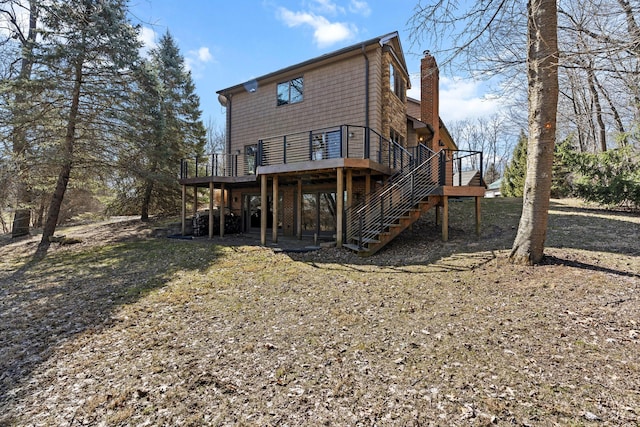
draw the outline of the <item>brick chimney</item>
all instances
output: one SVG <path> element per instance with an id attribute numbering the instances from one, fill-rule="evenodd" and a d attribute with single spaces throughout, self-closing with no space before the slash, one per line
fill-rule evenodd
<path id="1" fill-rule="evenodd" d="M 424 56 L 421 61 L 421 120 L 426 123 L 430 124 L 434 130 L 434 136 L 431 148 L 436 151 L 440 150 L 439 143 L 440 139 L 439 122 L 439 70 L 435 58 L 431 55 L 429 51 L 425 51 Z"/>

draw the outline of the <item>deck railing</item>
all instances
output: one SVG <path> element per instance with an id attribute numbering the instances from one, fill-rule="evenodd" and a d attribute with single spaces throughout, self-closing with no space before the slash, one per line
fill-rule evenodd
<path id="1" fill-rule="evenodd" d="M 416 161 L 408 168 L 390 178 L 382 187 L 365 196 L 363 200 L 347 208 L 347 241 L 356 241 L 360 249 L 365 244 L 373 240 L 387 228 L 440 186 L 438 170 L 442 167 L 441 159 L 446 157 L 444 152 L 436 153 L 421 144 L 417 149 Z"/>
<path id="2" fill-rule="evenodd" d="M 450 161 L 452 165 L 452 173 L 448 175 L 448 179 L 442 181 L 444 185 L 453 185 L 462 186 L 463 184 L 462 180 L 463 172 L 470 171 L 478 171 L 480 178 L 480 185 L 482 184 L 483 174 L 483 152 L 479 151 L 461 150 L 444 150 L 447 154 L 446 161 Z M 456 177 L 458 181 L 454 181 Z"/>
<path id="3" fill-rule="evenodd" d="M 315 161 L 337 158 L 354 158 L 371 160 L 395 170 L 400 170 L 408 167 L 412 160 L 412 154 L 399 144 L 385 138 L 374 130 L 362 126 L 346 125 L 339 126 L 261 139 L 258 146 L 260 166 L 267 166 Z"/>
<path id="4" fill-rule="evenodd" d="M 191 161 L 187 159 L 182 159 L 180 165 L 180 179 L 198 177 L 219 176 L 232 177 L 236 177 L 245 173 L 238 173 L 243 164 L 243 155 L 234 155 L 214 153 L 207 156 L 200 156 L 196 157 Z"/>
<path id="5" fill-rule="evenodd" d="M 260 139 L 254 147 L 248 147 L 247 152 L 235 154 L 213 154 L 189 160 L 185 159 L 181 160 L 180 179 L 210 176 L 243 176 L 256 174 L 257 167 L 312 162 L 340 158 L 368 159 L 397 171 L 403 170 L 410 166 L 418 152 L 411 153 L 399 144 L 383 137 L 377 132 L 364 126 L 343 125 L 333 127 Z"/>
<path id="6" fill-rule="evenodd" d="M 457 173 L 461 178 L 461 172 L 479 167 L 482 177 L 482 152 L 470 151 L 443 150 L 436 152 L 421 144 L 413 149 L 414 164 L 392 176 L 379 188 L 368 194 L 362 200 L 347 208 L 347 214 L 346 241 L 357 242 L 360 249 L 366 244 L 375 240 L 381 233 L 425 199 L 441 186 L 454 185 L 452 172 Z M 461 181 L 456 185 L 462 185 Z"/>

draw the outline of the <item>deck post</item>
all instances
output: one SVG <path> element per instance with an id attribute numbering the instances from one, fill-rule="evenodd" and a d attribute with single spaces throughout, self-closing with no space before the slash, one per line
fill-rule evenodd
<path id="1" fill-rule="evenodd" d="M 443 204 L 442 227 L 442 240 L 446 242 L 448 239 L 449 217 L 449 215 L 448 196 L 443 196 L 442 201 L 443 199 Z"/>
<path id="2" fill-rule="evenodd" d="M 186 228 L 186 186 L 182 184 L 182 207 L 181 218 L 182 216 L 181 223 L 181 235 L 185 236 Z"/>
<path id="3" fill-rule="evenodd" d="M 194 217 L 196 215 L 198 207 L 198 187 L 196 186 L 194 186 L 194 202 L 192 212 Z"/>
<path id="4" fill-rule="evenodd" d="M 475 197 L 475 210 L 476 230 L 476 234 L 479 238 L 481 234 L 481 198 L 479 197 Z"/>
<path id="5" fill-rule="evenodd" d="M 347 211 L 346 224 L 346 232 L 349 236 L 351 229 L 351 224 L 353 213 L 351 208 L 353 204 L 353 169 L 347 169 L 346 178 L 346 205 Z"/>
<path id="6" fill-rule="evenodd" d="M 344 185 L 343 168 L 337 168 L 337 172 L 336 207 L 336 211 L 337 216 L 336 221 L 336 246 L 341 249 L 343 242 L 343 231 L 344 197 Z"/>
<path id="7" fill-rule="evenodd" d="M 273 192 L 272 201 L 273 206 L 272 209 L 272 242 L 277 244 L 278 236 L 278 204 L 279 206 L 278 200 L 279 196 L 278 191 L 279 191 L 278 184 L 278 175 L 274 175 L 272 182 L 272 194 Z"/>
<path id="8" fill-rule="evenodd" d="M 224 237 L 225 229 L 225 213 L 226 209 L 225 196 L 225 184 L 221 182 L 220 193 L 220 200 L 219 209 L 220 217 L 219 221 L 221 222 L 219 224 L 220 228 L 220 238 Z"/>
<path id="9" fill-rule="evenodd" d="M 366 175 L 365 176 L 365 194 L 367 198 L 366 203 L 370 202 L 369 201 L 369 195 L 371 191 L 371 176 L 370 171 L 367 171 Z"/>
<path id="10" fill-rule="evenodd" d="M 210 181 L 209 186 L 209 225 L 208 223 L 209 229 L 209 238 L 213 240 L 214 230 L 214 217 L 213 213 L 214 199 L 214 183 Z"/>
<path id="11" fill-rule="evenodd" d="M 261 231 L 260 233 L 261 245 L 266 245 L 267 223 L 268 200 L 267 189 L 267 175 L 261 175 Z"/>
<path id="12" fill-rule="evenodd" d="M 297 210 L 296 211 L 297 235 L 297 237 L 300 241 L 302 238 L 302 218 L 303 202 L 302 183 L 302 179 L 298 179 L 297 187 L 298 189 Z"/>

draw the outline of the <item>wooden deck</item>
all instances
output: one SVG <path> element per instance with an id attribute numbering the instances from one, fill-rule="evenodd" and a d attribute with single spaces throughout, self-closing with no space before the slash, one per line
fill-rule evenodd
<path id="1" fill-rule="evenodd" d="M 486 188 L 483 186 L 440 186 L 433 194 L 438 196 L 459 197 L 484 197 Z"/>
<path id="2" fill-rule="evenodd" d="M 179 184 L 183 186 L 206 188 L 208 187 L 210 183 L 223 184 L 230 184 L 238 187 L 247 186 L 255 186 L 259 181 L 259 176 L 255 175 L 246 175 L 242 176 L 233 177 L 225 176 L 205 176 L 179 179 Z"/>
<path id="3" fill-rule="evenodd" d="M 198 189 L 209 189 L 209 211 L 213 210 L 214 191 L 218 190 L 229 195 L 229 204 L 238 207 L 238 198 L 230 196 L 233 190 L 254 192 L 260 194 L 261 212 L 268 212 L 268 199 L 279 200 L 280 188 L 296 186 L 298 194 L 302 194 L 304 185 L 334 186 L 336 194 L 345 194 L 345 197 L 336 197 L 336 245 L 342 247 L 344 235 L 348 235 L 343 228 L 347 207 L 352 205 L 354 196 L 353 182 L 356 177 L 364 180 L 364 191 L 368 194 L 374 181 L 382 181 L 398 172 L 388 166 L 368 159 L 356 158 L 334 158 L 274 165 L 258 166 L 255 174 L 235 176 L 219 176 L 215 175 L 183 177 L 178 181 L 182 187 L 182 229 L 184 234 L 187 211 L 187 188 L 194 188 L 194 210 L 198 203 Z M 485 194 L 485 186 L 445 185 L 435 188 L 420 206 L 419 212 L 408 212 L 409 219 L 402 222 L 392 232 L 385 232 L 385 244 L 416 220 L 424 212 L 435 207 L 438 223 L 442 225 L 442 240 L 448 241 L 449 215 L 448 203 L 450 197 L 475 197 L 475 213 L 476 231 L 480 233 L 480 200 Z M 298 197 L 293 207 L 289 206 L 295 213 L 296 235 L 302 235 L 302 198 Z M 260 229 L 261 244 L 267 244 L 267 215 L 262 215 Z M 278 204 L 274 204 L 271 210 L 274 222 L 279 219 Z M 209 218 L 209 236 L 213 237 L 213 216 Z M 278 238 L 277 229 L 272 229 L 272 242 L 277 242 Z M 220 210 L 226 209 L 224 196 L 220 200 Z M 220 232 L 224 235 L 224 221 L 221 215 Z"/>

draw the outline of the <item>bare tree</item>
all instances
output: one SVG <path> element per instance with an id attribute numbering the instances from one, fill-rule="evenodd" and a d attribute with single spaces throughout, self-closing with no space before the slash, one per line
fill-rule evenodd
<path id="1" fill-rule="evenodd" d="M 525 62 L 527 67 L 529 118 L 528 171 L 521 220 L 510 258 L 515 263 L 535 264 L 541 261 L 544 255 L 550 194 L 558 96 L 558 77 L 557 8 L 555 0 L 528 0 L 525 14 L 521 0 L 490 0 L 474 3 L 466 10 L 459 12 L 457 1 L 447 1 L 443 0 L 426 6 L 418 5 L 412 22 L 414 26 L 413 41 L 419 41 L 425 37 L 441 47 L 442 37 L 452 40 L 452 47 L 443 49 L 451 55 L 444 61 L 451 63 L 458 58 L 464 58 L 467 63 L 477 64 L 477 70 L 487 73 L 494 73 L 514 69 L 514 64 Z M 526 43 L 518 44 L 524 34 L 528 34 Z M 522 26 L 524 16 L 527 20 L 527 26 Z"/>
<path id="2" fill-rule="evenodd" d="M 517 233 L 510 256 L 511 262 L 523 264 L 536 264 L 543 260 L 546 237 L 556 132 L 557 108 L 559 88 L 558 76 L 557 12 L 555 0 L 530 0 L 528 6 L 528 21 L 529 47 L 527 56 L 529 105 L 529 125 L 527 167 L 527 172 L 523 197 L 523 209 Z"/>
<path id="3" fill-rule="evenodd" d="M 640 104 L 638 96 L 640 81 L 640 32 L 637 22 L 640 6 L 624 0 L 571 0 L 563 3 L 559 10 L 558 23 L 560 52 L 561 94 L 559 112 L 559 130 L 566 135 L 576 134 L 581 150 L 605 151 L 613 145 L 612 139 L 626 145 L 628 138 L 627 132 L 639 119 Z"/>
<path id="4" fill-rule="evenodd" d="M 484 155 L 482 169 L 486 171 L 492 170 L 491 181 L 498 178 L 508 162 L 514 146 L 513 138 L 509 131 L 505 131 L 505 118 L 497 114 L 487 118 L 481 117 L 474 119 L 467 119 L 451 123 L 448 128 L 459 149 L 473 151 L 482 151 Z M 479 159 L 475 155 L 469 158 L 469 164 L 464 166 L 477 170 L 480 170 Z"/>
<path id="5" fill-rule="evenodd" d="M 226 142 L 225 132 L 223 128 L 217 125 L 216 121 L 210 116 L 207 121 L 205 126 L 206 132 L 206 137 L 205 152 L 210 154 L 215 153 L 223 153 L 225 148 L 225 140 Z"/>

